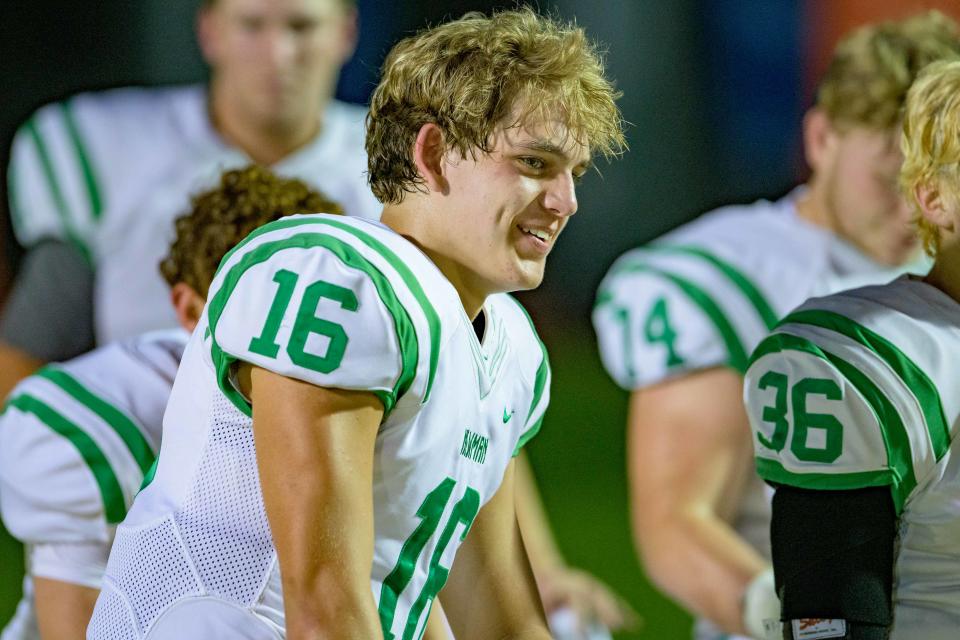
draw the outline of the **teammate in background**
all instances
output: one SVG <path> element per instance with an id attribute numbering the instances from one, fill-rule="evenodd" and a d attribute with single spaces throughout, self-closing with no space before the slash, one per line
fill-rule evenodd
<path id="1" fill-rule="evenodd" d="M 194 197 L 191 211 L 176 221 L 176 238 L 160 268 L 171 289 L 168 296 L 183 329 L 154 332 L 112 344 L 62 364 L 47 366 L 16 386 L 0 419 L 0 515 L 8 529 L 27 546 L 29 576 L 15 617 L 0 635 L 1 640 L 67 640 L 83 638 L 98 594 L 116 525 L 121 521 L 150 468 L 160 444 L 162 418 L 183 350 L 202 310 L 207 289 L 222 256 L 254 228 L 285 215 L 316 210 L 339 212 L 339 207 L 297 180 L 283 180 L 258 167 L 225 173 L 217 188 Z"/>
<path id="2" fill-rule="evenodd" d="M 168 304 L 165 285 L 152 266 L 162 258 L 171 239 L 172 215 L 188 207 L 189 195 L 213 186 L 224 170 L 257 163 L 320 188 L 352 215 L 376 218 L 381 209 L 366 184 L 363 140 L 365 109 L 332 100 L 339 68 L 352 54 L 356 36 L 356 12 L 353 0 L 203 0 L 198 17 L 198 40 L 210 68 L 210 85 L 157 89 L 124 89 L 85 94 L 42 108 L 22 126 L 13 143 L 9 173 L 10 208 L 18 241 L 28 249 L 0 322 L 0 396 L 5 397 L 13 385 L 45 362 L 68 359 L 96 346 L 151 330 L 176 326 L 176 319 Z"/>
<path id="3" fill-rule="evenodd" d="M 956 639 L 960 623 L 960 466 L 960 398 L 955 391 L 960 387 L 960 61 L 934 63 L 924 70 L 908 93 L 903 124 L 901 184 L 913 207 L 925 248 L 936 261 L 925 279 L 903 276 L 885 285 L 866 287 L 808 301 L 784 318 L 753 354 L 745 379 L 745 400 L 753 431 L 758 473 L 775 487 L 771 538 L 777 587 L 783 598 L 784 639 L 827 638 L 914 640 Z"/>
<path id="4" fill-rule="evenodd" d="M 816 104 L 804 117 L 805 154 L 812 172 L 808 182 L 779 201 L 723 208 L 700 217 L 647 246 L 624 254 L 613 266 L 600 287 L 593 319 L 605 367 L 620 386 L 632 391 L 627 425 L 632 520 L 635 540 L 649 577 L 665 592 L 700 618 L 694 631 L 697 638 L 716 638 L 727 632 L 763 638 L 763 619 L 776 617 L 779 608 L 769 561 L 769 496 L 753 471 L 750 429 L 740 398 L 749 354 L 785 313 L 811 296 L 886 280 L 917 252 L 915 232 L 909 225 L 909 208 L 896 187 L 901 158 L 897 143 L 897 125 L 905 95 L 916 74 L 929 62 L 960 53 L 960 35 L 953 21 L 932 11 L 898 22 L 885 22 L 859 28 L 840 42 L 819 89 Z"/>
<path id="5" fill-rule="evenodd" d="M 457 640 L 550 638 L 518 531 L 514 507 L 514 457 L 536 433 L 548 402 L 550 373 L 546 353 L 523 309 L 506 291 L 537 287 L 554 241 L 576 209 L 575 181 L 589 169 L 591 153 L 615 154 L 624 144 L 619 111 L 599 57 L 582 30 L 523 10 L 473 15 L 418 33 L 393 47 L 372 100 L 367 133 L 370 185 L 385 207 L 381 225 L 360 219 L 312 215 L 268 224 L 250 236 L 222 262 L 200 323 L 186 350 L 166 414 L 163 446 L 154 481 L 139 494 L 116 537 L 88 635 L 91 639 L 417 638 L 438 595 Z"/>

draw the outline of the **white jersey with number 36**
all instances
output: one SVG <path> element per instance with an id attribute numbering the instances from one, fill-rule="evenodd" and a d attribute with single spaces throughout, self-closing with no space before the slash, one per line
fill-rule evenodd
<path id="1" fill-rule="evenodd" d="M 904 276 L 884 286 L 867 287 L 809 301 L 787 316 L 755 352 L 745 380 L 745 400 L 752 426 L 758 473 L 769 482 L 809 489 L 846 490 L 888 486 L 899 518 L 899 546 L 894 583 L 894 640 L 946 640 L 956 638 L 960 624 L 960 448 L 960 306 L 939 289 Z"/>
<path id="2" fill-rule="evenodd" d="M 802 194 L 802 188 L 775 202 L 761 201 L 745 206 L 730 206 L 705 214 L 643 247 L 626 253 L 614 263 L 599 289 L 593 320 L 603 363 L 608 373 L 624 389 L 633 391 L 714 367 L 727 367 L 742 374 L 746 369 L 750 354 L 783 315 L 811 296 L 888 280 L 897 274 L 878 265 L 838 236 L 799 217 L 795 202 Z M 762 482 L 752 475 L 732 524 L 738 533 L 764 557 L 769 558 L 770 501 Z M 699 640 L 716 640 L 729 637 L 705 620 L 700 620 L 694 635 Z"/>
<path id="3" fill-rule="evenodd" d="M 138 497 L 119 531 L 88 637 L 99 639 L 170 637 L 159 630 L 198 601 L 239 611 L 247 638 L 283 637 L 284 618 L 280 576 L 261 496 L 254 451 L 250 405 L 234 385 L 235 364 L 240 360 L 317 386 L 371 391 L 380 398 L 386 411 L 376 441 L 374 476 L 375 539 L 371 585 L 385 637 L 408 640 L 420 637 L 434 597 L 444 584 L 455 553 L 480 509 L 498 489 L 509 461 L 539 427 L 547 403 L 550 374 L 545 351 L 522 307 L 508 295 L 490 296 L 484 306 L 486 329 L 480 343 L 452 285 L 415 246 L 379 223 L 322 214 L 287 218 L 258 229 L 225 258 L 211 287 L 204 319 L 188 346 L 165 418 L 163 444 L 155 479 Z M 182 638 L 233 638 L 218 628 L 197 627 L 178 633 Z"/>

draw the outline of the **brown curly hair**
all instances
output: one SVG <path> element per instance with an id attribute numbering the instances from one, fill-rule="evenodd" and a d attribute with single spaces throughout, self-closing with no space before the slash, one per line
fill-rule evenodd
<path id="1" fill-rule="evenodd" d="M 159 265 L 162 275 L 171 286 L 180 282 L 187 284 L 204 297 L 225 254 L 255 229 L 267 223 L 285 216 L 300 213 L 343 213 L 341 207 L 299 180 L 280 178 L 261 166 L 250 166 L 243 169 L 227 171 L 221 177 L 219 186 L 194 196 L 190 211 L 175 220 L 176 236 L 165 259 Z"/>
<path id="2" fill-rule="evenodd" d="M 602 54 L 581 28 L 539 15 L 529 8 L 495 13 L 489 17 L 475 12 L 404 39 L 394 46 L 384 64 L 380 82 L 371 98 L 366 141 L 369 181 L 374 195 L 383 203 L 400 203 L 405 194 L 422 189 L 423 180 L 414 163 L 411 150 L 422 125 L 435 122 L 443 131 L 446 145 L 464 156 L 490 152 L 495 130 L 535 121 L 559 121 L 576 141 L 605 156 L 617 155 L 626 148 L 622 117 L 615 103 L 620 94 L 605 74 Z"/>

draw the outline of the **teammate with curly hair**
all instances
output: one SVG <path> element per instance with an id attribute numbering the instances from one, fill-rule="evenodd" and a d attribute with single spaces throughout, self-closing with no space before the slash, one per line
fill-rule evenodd
<path id="1" fill-rule="evenodd" d="M 0 635 L 3 640 L 69 640 L 83 638 L 101 584 L 114 531 L 149 472 L 160 446 L 162 416 L 187 339 L 198 321 L 212 276 L 224 255 L 253 229 L 288 214 L 317 211 L 340 212 L 340 207 L 297 180 L 279 179 L 263 168 L 251 167 L 224 173 L 217 188 L 194 196 L 191 210 L 176 220 L 176 236 L 161 267 L 182 330 L 157 331 L 108 345 L 69 361 L 45 367 L 16 386 L 0 419 L 0 514 L 6 527 L 26 545 L 28 572 L 23 597 L 15 617 Z"/>
<path id="2" fill-rule="evenodd" d="M 161 88 L 124 88 L 80 94 L 41 108 L 21 126 L 12 144 L 8 177 L 12 228 L 26 252 L 0 318 L 0 395 L 5 396 L 18 380 L 46 362 L 68 359 L 97 346 L 152 330 L 175 327 L 177 321 L 165 299 L 165 285 L 152 266 L 162 258 L 171 238 L 173 216 L 187 207 L 190 194 L 214 187 L 223 171 L 254 163 L 267 166 L 280 175 L 299 178 L 341 203 L 347 214 L 377 219 L 382 208 L 368 188 L 363 144 L 365 108 L 333 99 L 339 69 L 352 54 L 357 35 L 357 9 L 354 0 L 204 0 L 197 14 L 197 40 L 210 69 L 209 83 Z"/>

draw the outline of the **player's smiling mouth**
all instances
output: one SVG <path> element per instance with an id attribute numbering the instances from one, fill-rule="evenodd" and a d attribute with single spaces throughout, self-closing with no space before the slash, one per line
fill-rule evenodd
<path id="1" fill-rule="evenodd" d="M 544 242 L 548 242 L 553 238 L 553 233 L 545 230 L 526 227 L 520 225 L 516 225 L 522 233 L 533 236 Z"/>

